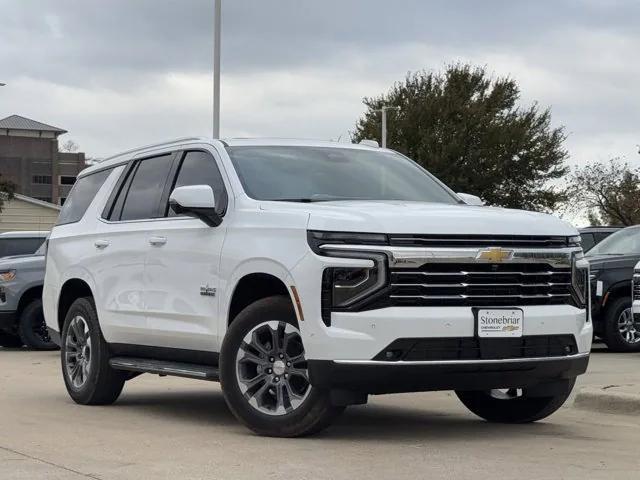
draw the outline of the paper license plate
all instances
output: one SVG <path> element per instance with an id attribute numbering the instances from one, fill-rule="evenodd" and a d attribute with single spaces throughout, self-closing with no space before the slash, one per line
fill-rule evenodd
<path id="1" fill-rule="evenodd" d="M 520 309 L 479 309 L 477 315 L 477 331 L 479 337 L 521 337 L 523 333 L 523 311 Z"/>

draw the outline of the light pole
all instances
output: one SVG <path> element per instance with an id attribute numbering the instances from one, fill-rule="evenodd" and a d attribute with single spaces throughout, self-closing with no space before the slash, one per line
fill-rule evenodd
<path id="1" fill-rule="evenodd" d="M 220 69 L 221 47 L 221 0 L 214 0 L 214 41 L 213 64 L 213 72 L 214 76 L 213 81 L 213 138 L 220 138 Z"/>
<path id="2" fill-rule="evenodd" d="M 387 111 L 392 110 L 399 111 L 401 107 L 393 106 L 381 106 L 383 107 L 375 112 L 381 112 L 382 118 L 381 144 L 382 148 L 386 148 L 387 144 Z"/>

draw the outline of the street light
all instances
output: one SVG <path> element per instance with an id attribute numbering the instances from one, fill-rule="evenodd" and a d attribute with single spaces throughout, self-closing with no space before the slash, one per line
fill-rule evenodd
<path id="1" fill-rule="evenodd" d="M 220 68 L 221 46 L 221 0 L 214 0 L 214 41 L 213 64 L 214 83 L 213 86 L 213 138 L 220 138 Z"/>
<path id="2" fill-rule="evenodd" d="M 387 144 L 387 111 L 392 110 L 399 111 L 401 107 L 393 106 L 382 106 L 382 108 L 378 110 L 374 110 L 377 112 L 381 112 L 382 116 L 382 124 L 381 143 L 382 148 L 386 148 Z"/>

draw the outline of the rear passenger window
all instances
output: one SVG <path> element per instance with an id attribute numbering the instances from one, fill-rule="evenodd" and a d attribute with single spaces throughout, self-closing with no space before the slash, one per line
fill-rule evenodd
<path id="1" fill-rule="evenodd" d="M 89 206 L 111 172 L 113 169 L 107 169 L 96 173 L 84 176 L 78 179 L 73 187 L 64 204 L 59 215 L 57 225 L 67 224 L 77 222 L 81 220 Z"/>
<path id="2" fill-rule="evenodd" d="M 120 220 L 132 220 L 152 218 L 158 217 L 160 202 L 171 167 L 174 156 L 172 154 L 150 158 L 140 161 L 134 173 L 128 189 L 123 189 L 119 196 L 126 195 L 122 208 L 122 212 L 120 216 Z"/>
<path id="3" fill-rule="evenodd" d="M 191 151 L 185 153 L 181 164 L 178 173 L 173 189 L 184 186 L 197 185 L 209 185 L 213 190 L 216 203 L 216 210 L 220 213 L 225 213 L 227 202 L 227 197 L 224 183 L 214 158 L 208 153 L 200 151 Z M 168 209 L 168 216 L 176 216 L 172 209 Z"/>

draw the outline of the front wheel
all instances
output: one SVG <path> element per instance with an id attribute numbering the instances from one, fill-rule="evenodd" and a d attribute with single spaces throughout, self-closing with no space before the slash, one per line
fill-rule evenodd
<path id="1" fill-rule="evenodd" d="M 21 312 L 19 324 L 19 334 L 22 341 L 27 347 L 37 350 L 56 350 L 58 347 L 50 338 L 45 321 L 43 312 L 41 299 L 34 299 Z"/>
<path id="2" fill-rule="evenodd" d="M 497 389 L 485 391 L 456 391 L 456 394 L 463 404 L 474 414 L 490 422 L 501 423 L 510 423 L 514 424 L 534 422 L 548 417 L 560 408 L 568 398 L 575 383 L 575 379 L 567 380 L 567 388 L 563 389 L 563 393 L 546 396 L 528 396 L 526 389 L 513 388 L 509 389 Z"/>
<path id="3" fill-rule="evenodd" d="M 110 367 L 108 347 L 102 335 L 100 328 L 93 298 L 85 297 L 74 301 L 67 313 L 62 331 L 61 360 L 64 380 L 69 394 L 76 403 L 87 405 L 106 405 L 115 402 L 119 396 L 123 388 L 125 380 L 125 374 Z"/>
<path id="4" fill-rule="evenodd" d="M 635 352 L 640 351 L 640 322 L 636 322 L 632 310 L 631 297 L 621 297 L 612 301 L 607 307 L 604 318 L 605 322 L 604 329 L 604 340 L 607 346 L 611 351 L 620 352 Z"/>
<path id="5" fill-rule="evenodd" d="M 221 349 L 220 366 L 221 383 L 227 405 L 236 417 L 249 428 L 260 435 L 283 437 L 297 437 L 315 433 L 327 427 L 345 408 L 331 405 L 329 391 L 317 389 L 310 384 L 305 353 L 293 306 L 288 298 L 278 296 L 259 300 L 244 309 L 232 323 L 226 335 Z"/>

